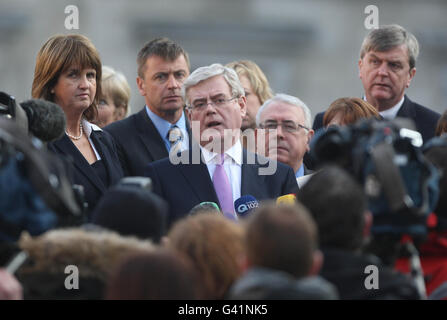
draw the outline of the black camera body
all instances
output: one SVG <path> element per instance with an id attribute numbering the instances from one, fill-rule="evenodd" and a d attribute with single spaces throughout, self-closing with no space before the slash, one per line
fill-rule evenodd
<path id="1" fill-rule="evenodd" d="M 319 167 L 329 163 L 340 166 L 350 173 L 363 187 L 368 200 L 368 208 L 372 212 L 374 222 L 371 230 L 374 235 L 385 234 L 399 236 L 405 234 L 412 236 L 423 236 L 427 234 L 426 219 L 435 207 L 438 197 L 438 187 L 439 175 L 437 169 L 425 159 L 421 151 L 422 137 L 417 131 L 411 130 L 412 124 L 407 120 L 379 121 L 375 119 L 367 119 L 350 126 L 334 127 L 318 130 L 311 143 L 311 155 Z"/>

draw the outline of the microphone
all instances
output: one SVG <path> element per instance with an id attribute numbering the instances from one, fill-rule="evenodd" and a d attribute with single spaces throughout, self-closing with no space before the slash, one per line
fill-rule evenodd
<path id="1" fill-rule="evenodd" d="M 239 198 L 240 199 L 235 200 L 234 205 L 235 210 L 239 217 L 245 218 L 251 211 L 258 207 L 259 207 L 259 203 L 255 197 L 251 195 L 245 195 Z"/>
<path id="2" fill-rule="evenodd" d="M 295 194 L 286 194 L 288 195 L 284 195 L 277 198 L 276 203 L 278 205 L 295 205 L 297 201 L 296 198 Z"/>
<path id="3" fill-rule="evenodd" d="M 40 99 L 31 99 L 20 103 L 20 105 L 27 115 L 28 121 L 28 128 L 30 133 L 44 142 L 49 142 L 57 140 L 63 136 L 66 125 L 66 120 L 65 115 L 61 107 L 52 102 Z"/>
<path id="4" fill-rule="evenodd" d="M 220 214 L 221 212 L 218 206 L 215 202 L 201 202 L 201 203 L 193 207 L 189 212 L 190 215 L 192 215 L 204 212 L 211 212 L 215 211 L 215 212 Z"/>

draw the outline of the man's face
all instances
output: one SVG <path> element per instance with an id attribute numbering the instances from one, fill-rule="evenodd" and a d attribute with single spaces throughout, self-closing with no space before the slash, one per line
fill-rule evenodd
<path id="1" fill-rule="evenodd" d="M 244 130 L 248 128 L 254 129 L 256 126 L 256 115 L 261 105 L 261 103 L 258 97 L 254 91 L 249 80 L 246 76 L 242 75 L 238 77 L 244 89 L 247 102 L 247 111 L 245 116 L 244 116 L 241 129 Z"/>
<path id="2" fill-rule="evenodd" d="M 145 102 L 152 112 L 165 119 L 175 114 L 181 115 L 181 111 L 184 105 L 181 93 L 181 86 L 188 76 L 189 72 L 188 66 L 184 56 L 180 55 L 175 61 L 168 61 L 161 57 L 153 55 L 146 60 L 144 71 L 144 78 L 137 77 L 137 83 L 140 94 L 145 97 Z"/>
<path id="3" fill-rule="evenodd" d="M 269 136 L 274 133 L 267 133 L 266 141 L 266 149 L 270 158 L 289 165 L 293 168 L 295 172 L 298 170 L 302 163 L 304 155 L 309 149 L 309 143 L 314 133 L 312 129 L 306 129 L 298 127 L 298 130 L 294 132 L 289 132 L 283 129 L 280 124 L 291 122 L 305 126 L 305 116 L 303 110 L 299 107 L 280 101 L 273 101 L 262 113 L 260 119 L 261 124 L 265 125 L 270 122 L 275 122 L 278 124 L 277 129 L 277 134 L 273 136 Z M 271 143 L 272 139 L 274 142 L 276 138 L 276 147 Z"/>
<path id="4" fill-rule="evenodd" d="M 200 135 L 202 140 L 205 135 L 210 137 L 201 142 L 200 137 L 194 137 L 203 147 L 215 139 L 220 139 L 223 147 L 224 129 L 236 129 L 237 133 L 241 127 L 242 118 L 246 113 L 246 100 L 244 96 L 236 98 L 231 95 L 230 87 L 223 76 L 219 75 L 200 82 L 196 85 L 188 89 L 187 94 L 187 99 L 191 106 L 203 104 L 203 108 L 193 108 L 188 111 L 188 116 L 191 123 L 194 121 L 200 121 Z M 222 106 L 216 106 L 210 101 L 216 101 L 222 99 L 226 101 Z M 240 136 L 233 136 L 231 145 L 233 145 Z"/>
<path id="5" fill-rule="evenodd" d="M 412 79 L 415 75 L 416 69 L 410 70 L 409 63 L 409 59 L 406 45 L 401 45 L 385 52 L 381 52 L 371 51 L 365 54 L 363 58 L 359 60 L 359 76 L 363 84 L 367 101 L 376 107 L 379 112 L 390 108 L 397 104 L 402 98 L 406 88 L 408 88 Z"/>

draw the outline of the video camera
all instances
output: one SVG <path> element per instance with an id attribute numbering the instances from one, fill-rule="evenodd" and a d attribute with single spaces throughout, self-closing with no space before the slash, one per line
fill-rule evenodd
<path id="1" fill-rule="evenodd" d="M 350 173 L 363 187 L 368 200 L 368 208 L 372 213 L 374 222 L 371 230 L 374 235 L 392 235 L 396 236 L 407 235 L 414 237 L 423 237 L 427 234 L 426 219 L 435 207 L 438 197 L 438 185 L 439 175 L 437 169 L 425 159 L 421 151 L 422 139 L 420 133 L 411 129 L 413 125 L 408 119 L 398 119 L 391 121 L 379 121 L 375 119 L 367 119 L 350 126 L 331 127 L 317 131 L 311 143 L 311 154 L 318 167 L 328 163 L 339 165 Z"/>
<path id="2" fill-rule="evenodd" d="M 17 240 L 21 232 L 25 230 L 34 236 L 56 227 L 78 225 L 84 222 L 82 207 L 80 206 L 79 195 L 75 194 L 64 164 L 59 158 L 49 152 L 42 141 L 34 138 L 30 138 L 28 130 L 28 115 L 20 105 L 15 102 L 15 98 L 3 92 L 0 92 L 0 194 L 0 241 L 13 242 Z M 39 118 L 35 116 L 34 121 Z"/>

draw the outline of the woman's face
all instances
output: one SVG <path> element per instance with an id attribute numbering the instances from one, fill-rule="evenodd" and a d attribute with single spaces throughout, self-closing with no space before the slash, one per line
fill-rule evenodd
<path id="1" fill-rule="evenodd" d="M 98 126 L 102 128 L 111 123 L 117 120 L 118 120 L 116 114 L 117 109 L 113 101 L 110 97 L 106 96 L 104 96 L 99 100 L 98 109 L 98 115 L 96 123 Z"/>
<path id="2" fill-rule="evenodd" d="M 335 115 L 328 124 L 327 127 L 334 126 L 344 126 L 345 124 L 343 118 L 343 116 L 341 112 L 339 112 L 335 114 Z"/>
<path id="3" fill-rule="evenodd" d="M 73 111 L 73 109 L 78 109 L 81 113 L 91 106 L 94 100 L 96 92 L 96 71 L 92 68 L 87 68 L 81 69 L 77 67 L 71 66 L 59 76 L 58 81 L 51 91 L 54 95 L 54 102 L 60 105 L 65 112 L 69 111 Z"/>

